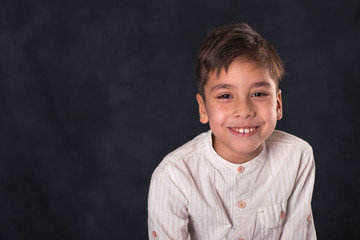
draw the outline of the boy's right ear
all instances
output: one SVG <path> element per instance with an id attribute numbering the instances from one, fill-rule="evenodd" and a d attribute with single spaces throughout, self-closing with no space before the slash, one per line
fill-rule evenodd
<path id="1" fill-rule="evenodd" d="M 208 121 L 208 117 L 205 106 L 205 102 L 201 95 L 198 93 L 196 96 L 196 97 L 198 104 L 199 108 L 200 122 L 204 124 L 206 124 Z"/>

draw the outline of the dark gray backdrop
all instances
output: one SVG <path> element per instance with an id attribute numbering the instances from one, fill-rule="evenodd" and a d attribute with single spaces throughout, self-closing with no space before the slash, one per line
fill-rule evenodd
<path id="1" fill-rule="evenodd" d="M 148 1 L 144 0 L 112 1 L 22 1 L 0 0 L 0 9 L 0 239 L 147 239 L 146 206 L 148 187 L 152 171 L 166 154 L 208 128 L 199 124 L 195 95 L 194 60 L 201 41 L 210 29 L 229 23 L 245 21 L 254 27 L 275 45 L 285 62 L 287 75 L 281 86 L 283 91 L 284 117 L 278 124 L 278 128 L 294 134 L 306 140 L 313 146 L 317 165 L 317 175 L 313 201 L 313 209 L 319 239 L 353 239 L 359 235 L 359 188 L 360 162 L 358 157 L 360 70 L 360 4 L 357 0 L 289 1 L 276 0 L 270 1 L 244 0 L 223 1 L 207 0 L 196 1 L 178 0 Z"/>

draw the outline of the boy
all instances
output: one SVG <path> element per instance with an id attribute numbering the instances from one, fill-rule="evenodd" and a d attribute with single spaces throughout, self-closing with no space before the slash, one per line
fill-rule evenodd
<path id="1" fill-rule="evenodd" d="M 282 61 L 270 43 L 263 38 L 246 24 L 235 24 L 216 29 L 208 35 L 201 45 L 196 66 L 198 93 L 196 97 L 199 106 L 200 122 L 204 124 L 209 123 L 210 131 L 201 134 L 165 157 L 153 174 L 150 186 L 148 204 L 149 239 L 215 239 L 219 240 L 230 239 L 255 240 L 262 239 L 307 240 L 317 239 L 312 217 L 311 202 L 315 171 L 312 149 L 306 142 L 292 135 L 275 130 L 276 122 L 282 118 L 282 104 L 281 91 L 277 86 L 284 73 Z"/>

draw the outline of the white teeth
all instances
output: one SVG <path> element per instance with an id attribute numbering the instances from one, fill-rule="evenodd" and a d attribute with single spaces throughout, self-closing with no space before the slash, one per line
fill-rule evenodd
<path id="1" fill-rule="evenodd" d="M 249 133 L 254 131 L 256 129 L 254 128 L 235 128 L 235 131 L 239 133 L 243 133 L 241 134 L 245 133 Z"/>

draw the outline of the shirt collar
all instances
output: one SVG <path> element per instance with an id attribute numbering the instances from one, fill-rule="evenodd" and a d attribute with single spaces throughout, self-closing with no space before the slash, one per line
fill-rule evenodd
<path id="1" fill-rule="evenodd" d="M 208 154 L 210 157 L 209 159 L 216 168 L 223 168 L 227 169 L 236 173 L 238 173 L 238 169 L 241 165 L 244 169 L 243 174 L 246 174 L 251 172 L 255 170 L 260 166 L 263 165 L 266 155 L 267 151 L 266 150 L 266 144 L 264 141 L 263 147 L 260 153 L 256 157 L 251 160 L 247 162 L 242 164 L 238 164 L 232 163 L 226 160 L 217 154 L 213 147 L 212 138 L 212 132 L 210 129 L 207 133 L 206 139 L 206 143 Z"/>

